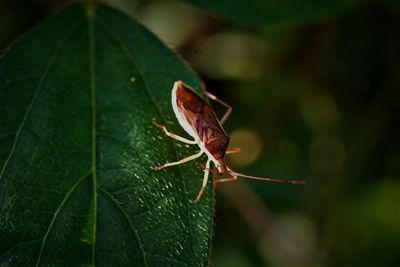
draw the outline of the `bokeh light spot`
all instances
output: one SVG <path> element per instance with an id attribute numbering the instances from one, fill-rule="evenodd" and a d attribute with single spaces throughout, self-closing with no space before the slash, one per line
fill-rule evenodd
<path id="1" fill-rule="evenodd" d="M 216 34 L 207 39 L 204 43 L 200 45 L 199 53 L 194 59 L 194 63 L 208 75 L 211 77 L 220 78 L 253 79 L 258 78 L 265 71 L 264 64 L 267 52 L 266 44 L 260 39 L 250 34 L 237 32 L 225 32 Z"/>
<path id="2" fill-rule="evenodd" d="M 168 2 L 164 3 L 160 2 L 146 6 L 140 13 L 139 18 L 144 25 L 152 31 L 169 46 L 173 48 L 180 47 L 194 35 L 201 26 L 201 20 L 199 15 L 193 7 L 176 2 Z"/>
<path id="3" fill-rule="evenodd" d="M 286 266 L 316 264 L 317 259 L 316 259 L 315 255 L 317 240 L 317 236 L 315 228 L 311 221 L 307 217 L 299 215 L 287 215 L 279 217 L 273 224 L 265 235 L 260 244 L 261 254 L 266 257 L 265 260 L 279 266 Z"/>
<path id="4" fill-rule="evenodd" d="M 229 155 L 229 158 L 233 165 L 240 167 L 248 166 L 254 162 L 259 156 L 263 146 L 261 137 L 255 131 L 248 129 L 238 129 L 231 134 L 231 147 L 240 147 L 242 152 L 238 153 Z"/>

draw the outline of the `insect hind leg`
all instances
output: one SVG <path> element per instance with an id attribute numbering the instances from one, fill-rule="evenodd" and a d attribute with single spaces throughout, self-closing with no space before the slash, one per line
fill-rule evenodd
<path id="1" fill-rule="evenodd" d="M 231 105 L 230 105 L 218 98 L 216 96 L 205 90 L 204 91 L 206 95 L 206 96 L 220 104 L 226 107 L 227 109 L 227 110 L 223 116 L 220 120 L 221 125 L 222 124 L 227 120 L 231 113 L 233 109 Z"/>

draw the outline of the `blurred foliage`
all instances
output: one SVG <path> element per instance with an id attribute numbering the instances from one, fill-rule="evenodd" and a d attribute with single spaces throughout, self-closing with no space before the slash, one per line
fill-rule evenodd
<path id="1" fill-rule="evenodd" d="M 305 187 L 282 184 L 270 184 L 254 181 L 240 181 L 218 187 L 215 235 L 212 260 L 213 266 L 365 266 L 369 265 L 400 266 L 398 245 L 400 240 L 400 107 L 398 103 L 400 95 L 400 8 L 398 0 L 374 1 L 360 1 L 337 12 L 338 8 L 330 6 L 322 12 L 315 13 L 301 7 L 282 7 L 279 19 L 272 24 L 256 17 L 265 11 L 259 8 L 253 18 L 246 17 L 245 22 L 262 22 L 262 24 L 241 24 L 176 1 L 160 1 L 106 0 L 110 3 L 137 17 L 186 59 L 202 77 L 209 90 L 233 106 L 234 112 L 225 125 L 226 130 L 233 135 L 232 144 L 243 144 L 243 155 L 257 155 L 231 158 L 230 163 L 234 168 L 250 174 L 292 178 L 303 178 L 308 182 Z M 2 2 L 0 8 L 0 43 L 4 47 L 64 1 L 19 1 Z M 224 8 L 222 14 L 232 18 L 237 10 L 245 11 L 251 8 L 245 5 L 238 7 L 232 4 L 231 9 Z M 215 110 L 219 113 L 224 110 L 215 104 Z M 216 6 L 226 2 L 212 1 Z"/>
<path id="2" fill-rule="evenodd" d="M 298 0 L 294 1 L 290 0 L 268 1 L 262 0 L 249 0 L 245 1 L 239 0 L 221 0 L 217 1 L 213 0 L 185 0 L 185 1 L 218 14 L 222 14 L 231 19 L 239 20 L 244 22 L 265 24 L 276 23 L 298 22 L 313 21 L 340 13 L 344 11 L 356 3 L 359 0 L 326 0 L 322 1 L 318 0 Z"/>

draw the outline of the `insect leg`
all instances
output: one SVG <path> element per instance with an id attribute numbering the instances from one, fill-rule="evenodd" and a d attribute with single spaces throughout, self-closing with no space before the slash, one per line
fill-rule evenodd
<path id="1" fill-rule="evenodd" d="M 228 148 L 228 149 L 225 154 L 232 154 L 241 152 L 241 148 L 239 147 L 231 147 L 233 148 Z"/>
<path id="2" fill-rule="evenodd" d="M 218 175 L 219 175 L 218 171 L 216 169 L 212 169 L 208 168 L 201 163 L 200 162 L 196 162 L 196 165 L 204 170 L 207 170 L 213 174 Z"/>
<path id="3" fill-rule="evenodd" d="M 214 180 L 213 183 L 214 187 L 216 187 L 218 183 L 229 182 L 233 181 L 238 179 L 238 176 L 233 176 L 228 178 L 218 179 Z"/>
<path id="4" fill-rule="evenodd" d="M 193 155 L 187 157 L 176 162 L 167 163 L 163 165 L 154 167 L 155 170 L 160 170 L 167 167 L 177 165 L 182 164 L 195 159 L 201 156 L 204 152 L 202 150 L 197 153 Z"/>
<path id="5" fill-rule="evenodd" d="M 202 186 L 195 200 L 194 201 L 196 204 L 199 201 L 203 193 L 208 181 L 209 172 L 210 162 L 212 160 L 208 159 L 206 163 L 206 168 L 204 170 L 204 174 Z"/>
<path id="6" fill-rule="evenodd" d="M 214 95 L 210 93 L 207 91 L 205 91 L 205 94 L 211 99 L 226 107 L 227 109 L 227 110 L 223 116 L 220 120 L 220 123 L 223 124 L 227 119 L 231 113 L 232 111 L 232 106 L 231 106 L 218 98 Z"/>
<path id="7" fill-rule="evenodd" d="M 168 131 L 166 127 L 166 126 L 156 123 L 158 122 L 152 121 L 153 125 L 154 125 L 159 128 L 163 130 L 166 135 L 174 139 L 182 142 L 188 144 L 197 144 L 197 141 L 195 140 L 189 140 L 183 137 L 177 135 Z"/>

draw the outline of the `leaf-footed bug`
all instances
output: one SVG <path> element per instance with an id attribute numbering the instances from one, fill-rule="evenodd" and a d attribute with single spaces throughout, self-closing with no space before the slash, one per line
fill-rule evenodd
<path id="1" fill-rule="evenodd" d="M 172 91 L 172 106 L 175 114 L 181 126 L 195 140 L 190 140 L 170 132 L 165 126 L 153 121 L 153 124 L 164 131 L 167 136 L 187 144 L 198 145 L 200 149 L 200 152 L 175 162 L 167 163 L 163 165 L 154 167 L 155 170 L 160 170 L 167 167 L 182 164 L 195 159 L 199 157 L 205 153 L 208 158 L 205 165 L 199 164 L 196 165 L 204 169 L 204 174 L 202 186 L 195 200 L 195 204 L 199 201 L 207 184 L 209 172 L 216 173 L 210 169 L 211 161 L 217 169 L 218 174 L 229 173 L 231 177 L 214 180 L 214 185 L 218 183 L 233 181 L 240 177 L 271 182 L 284 182 L 292 184 L 303 184 L 306 182 L 299 180 L 290 180 L 260 177 L 247 175 L 236 172 L 227 166 L 224 159 L 226 154 L 240 152 L 239 148 L 228 149 L 230 138 L 225 132 L 222 125 L 228 117 L 232 110 L 231 106 L 227 104 L 210 93 L 204 90 L 207 97 L 228 108 L 221 120 L 218 119 L 212 107 L 205 101 L 190 87 L 181 81 L 175 81 Z"/>

